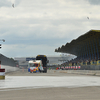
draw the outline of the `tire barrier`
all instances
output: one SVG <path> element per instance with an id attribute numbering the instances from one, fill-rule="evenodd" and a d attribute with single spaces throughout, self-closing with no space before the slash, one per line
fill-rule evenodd
<path id="1" fill-rule="evenodd" d="M 66 66 L 64 67 L 59 67 L 59 69 L 66 70 L 80 70 L 81 68 L 81 66 Z"/>
<path id="2" fill-rule="evenodd" d="M 5 79 L 5 69 L 0 69 L 0 79 Z"/>

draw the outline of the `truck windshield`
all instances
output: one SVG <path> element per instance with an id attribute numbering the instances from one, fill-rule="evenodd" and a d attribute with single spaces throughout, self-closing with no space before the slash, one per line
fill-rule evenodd
<path id="1" fill-rule="evenodd" d="M 37 67 L 38 65 L 39 64 L 29 63 L 29 67 Z"/>

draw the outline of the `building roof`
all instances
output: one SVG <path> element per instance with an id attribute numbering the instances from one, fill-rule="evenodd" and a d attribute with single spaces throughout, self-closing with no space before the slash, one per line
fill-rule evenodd
<path id="1" fill-rule="evenodd" d="M 66 45 L 62 45 L 62 46 L 57 48 L 56 50 L 55 48 L 55 52 L 59 52 L 66 53 L 75 54 L 73 55 L 79 56 L 80 52 L 82 52 L 81 49 L 83 49 L 84 46 L 88 44 L 87 43 L 91 44 L 91 40 L 92 41 L 96 42 L 95 41 L 99 42 L 100 36 L 100 30 L 91 30 L 86 33 L 80 36 L 76 39 L 73 40 L 69 43 L 64 44 Z M 89 44 L 88 47 L 90 47 Z"/>

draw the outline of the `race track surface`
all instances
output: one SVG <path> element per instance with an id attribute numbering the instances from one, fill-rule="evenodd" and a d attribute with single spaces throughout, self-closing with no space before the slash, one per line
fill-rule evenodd
<path id="1" fill-rule="evenodd" d="M 82 75 L 72 74 L 64 73 L 61 71 L 53 70 L 49 70 L 48 73 L 28 73 L 27 70 L 22 70 L 15 72 L 7 73 L 5 77 L 5 80 L 0 80 L 0 100 L 52 100 L 50 99 L 55 100 L 100 100 L 100 77 L 96 76 Z"/>

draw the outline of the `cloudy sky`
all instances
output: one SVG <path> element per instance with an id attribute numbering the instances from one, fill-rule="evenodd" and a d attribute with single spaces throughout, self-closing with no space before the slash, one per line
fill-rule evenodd
<path id="1" fill-rule="evenodd" d="M 70 42 L 74 39 L 78 38 L 81 35 L 87 32 L 92 29 L 100 30 L 100 0 L 0 0 L 0 39 L 5 39 L 5 42 L 1 41 L 2 47 L 0 50 L 1 53 L 8 57 L 24 57 L 35 56 L 39 54 L 52 55 L 58 55 L 60 54 L 54 52 L 56 48 L 60 47 L 68 42 Z M 12 7 L 12 4 L 14 4 L 14 7 Z M 88 17 L 90 18 L 88 20 L 87 16 Z"/>

